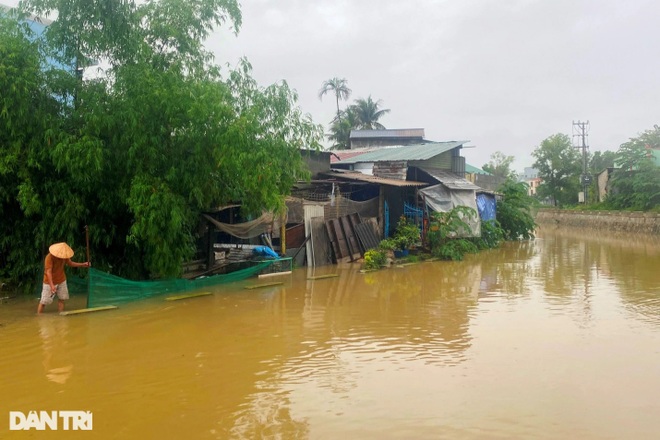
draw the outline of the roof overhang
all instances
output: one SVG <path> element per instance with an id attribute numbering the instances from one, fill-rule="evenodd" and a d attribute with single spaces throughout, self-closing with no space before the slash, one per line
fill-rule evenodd
<path id="1" fill-rule="evenodd" d="M 384 178 L 357 172 L 343 172 L 339 170 L 335 170 L 330 172 L 321 173 L 322 175 L 333 178 L 337 178 L 352 181 L 356 181 L 375 184 L 398 187 L 419 187 L 428 186 L 428 183 L 415 181 Z"/>

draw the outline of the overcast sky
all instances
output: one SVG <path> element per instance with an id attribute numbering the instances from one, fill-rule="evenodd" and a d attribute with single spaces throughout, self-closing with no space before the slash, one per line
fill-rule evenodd
<path id="1" fill-rule="evenodd" d="M 558 132 L 573 136 L 573 121 L 590 121 L 588 142 L 591 150 L 616 150 L 621 143 L 660 122 L 660 1 L 650 0 L 242 0 L 243 24 L 237 37 L 226 30 L 219 30 L 208 42 L 219 64 L 235 65 L 240 57 L 246 57 L 254 67 L 254 76 L 263 87 L 284 80 L 298 93 L 300 109 L 326 128 L 337 110 L 333 95 L 327 95 L 322 101 L 317 97 L 323 81 L 335 77 L 346 78 L 354 99 L 370 96 L 392 111 L 380 121 L 388 128 L 424 128 L 427 139 L 436 141 L 467 140 L 476 147 L 462 150 L 469 164 L 480 167 L 489 161 L 495 151 L 515 156 L 514 169 L 520 171 L 533 162 L 530 152 L 545 138 Z M 3 4 L 17 4 L 16 0 L 0 0 Z"/>
<path id="2" fill-rule="evenodd" d="M 573 136 L 573 121 L 589 121 L 590 150 L 615 150 L 628 139 L 660 122 L 660 2 L 649 0 L 243 0 L 243 25 L 237 37 L 221 31 L 208 42 L 220 62 L 234 64 L 243 55 L 253 64 L 255 78 L 264 86 L 284 79 L 298 92 L 300 108 L 326 127 L 337 110 L 333 95 L 319 101 L 318 92 L 324 80 L 334 77 L 346 78 L 353 93 L 350 100 L 370 96 L 392 111 L 381 120 L 387 128 L 424 128 L 427 140 L 468 140 L 476 148 L 462 150 L 469 164 L 481 167 L 496 150 L 516 157 L 514 168 L 521 171 L 532 163 L 531 151 L 545 138 L 558 132 Z"/>

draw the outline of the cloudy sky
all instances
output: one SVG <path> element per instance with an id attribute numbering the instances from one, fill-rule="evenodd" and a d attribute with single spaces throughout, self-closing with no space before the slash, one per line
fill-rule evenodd
<path id="1" fill-rule="evenodd" d="M 240 57 L 246 57 L 254 67 L 253 76 L 264 86 L 284 80 L 298 93 L 300 109 L 326 128 L 336 111 L 333 95 L 317 98 L 323 81 L 335 77 L 346 78 L 353 93 L 349 101 L 370 96 L 392 111 L 380 121 L 388 128 L 424 128 L 427 140 L 469 140 L 473 148 L 462 150 L 469 164 L 481 167 L 496 150 L 515 157 L 514 168 L 519 171 L 533 162 L 530 152 L 545 138 L 558 132 L 573 136 L 573 121 L 590 121 L 588 142 L 592 150 L 616 150 L 621 143 L 660 122 L 660 2 L 653 0 L 242 0 L 243 24 L 237 36 L 221 28 L 208 42 L 219 64 L 235 65 Z M 17 4 L 17 0 L 0 0 L 3 4 Z"/>
<path id="2" fill-rule="evenodd" d="M 573 121 L 589 121 L 589 143 L 591 150 L 616 150 L 621 143 L 660 122 L 660 2 L 648 0 L 242 0 L 243 24 L 238 36 L 220 31 L 208 42 L 219 62 L 233 64 L 244 55 L 254 67 L 254 77 L 264 86 L 284 79 L 298 92 L 300 108 L 326 127 L 337 109 L 332 95 L 319 100 L 318 92 L 324 80 L 334 77 L 347 78 L 353 98 L 378 98 L 391 112 L 381 120 L 387 128 L 424 128 L 428 140 L 470 140 L 474 148 L 462 150 L 469 163 L 478 167 L 488 162 L 493 151 L 515 156 L 514 169 L 532 165 L 531 151 L 547 136 L 560 132 L 573 136 Z"/>

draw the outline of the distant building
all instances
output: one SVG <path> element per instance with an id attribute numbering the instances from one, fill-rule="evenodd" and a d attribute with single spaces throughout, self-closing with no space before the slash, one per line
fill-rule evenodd
<path id="1" fill-rule="evenodd" d="M 536 196 L 537 194 L 537 190 L 539 186 L 542 182 L 542 180 L 540 177 L 536 177 L 528 180 L 526 182 L 528 185 L 528 195 L 532 196 Z"/>
<path id="2" fill-rule="evenodd" d="M 529 181 L 527 180 L 538 178 L 539 174 L 539 173 L 538 169 L 530 167 L 526 167 L 525 166 L 523 174 L 518 178 L 522 181 Z"/>

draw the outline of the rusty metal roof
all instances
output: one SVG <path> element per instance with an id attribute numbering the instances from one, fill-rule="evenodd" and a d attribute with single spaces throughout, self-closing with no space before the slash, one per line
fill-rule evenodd
<path id="1" fill-rule="evenodd" d="M 460 147 L 468 141 L 451 141 L 447 142 L 432 142 L 420 144 L 380 147 L 368 152 L 334 162 L 338 164 L 351 164 L 363 162 L 397 161 L 397 160 L 414 161 L 426 160 L 458 147 Z"/>
<path id="2" fill-rule="evenodd" d="M 403 180 L 384 178 L 353 171 L 334 170 L 330 172 L 320 173 L 325 176 L 330 177 L 363 182 L 398 187 L 417 187 L 428 186 L 428 183 L 415 181 Z"/>

